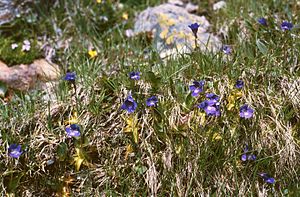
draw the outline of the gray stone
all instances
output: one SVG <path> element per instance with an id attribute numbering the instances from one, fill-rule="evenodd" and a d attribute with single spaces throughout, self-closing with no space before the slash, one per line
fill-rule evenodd
<path id="1" fill-rule="evenodd" d="M 12 0 L 0 0 L 0 25 L 7 23 L 11 21 L 15 18 L 16 14 L 17 13 L 14 5 L 14 1 Z"/>
<path id="2" fill-rule="evenodd" d="M 203 51 L 210 51 L 214 52 L 220 49 L 221 45 L 219 38 L 210 33 L 207 32 L 210 24 L 204 16 L 199 16 L 189 13 L 185 8 L 177 6 L 167 3 L 155 7 L 151 7 L 145 10 L 138 15 L 135 20 L 134 31 L 135 36 L 140 33 L 151 32 L 153 35 L 154 40 L 153 42 L 154 46 L 157 50 L 162 58 L 172 55 L 180 53 L 190 53 L 195 47 L 195 39 L 193 34 L 191 30 L 188 26 L 191 24 L 196 22 L 200 25 L 197 36 L 198 36 L 197 43 L 198 47 Z"/>

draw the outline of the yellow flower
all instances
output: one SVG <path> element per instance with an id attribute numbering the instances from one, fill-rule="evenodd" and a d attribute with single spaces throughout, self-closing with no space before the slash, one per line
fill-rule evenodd
<path id="1" fill-rule="evenodd" d="M 122 15 L 122 17 L 124 20 L 128 20 L 128 13 L 124 12 Z"/>
<path id="2" fill-rule="evenodd" d="M 127 132 L 132 132 L 133 134 L 133 138 L 135 143 L 138 143 L 138 129 L 139 131 L 138 118 L 136 114 L 135 116 L 131 116 L 127 118 L 124 118 L 127 124 L 125 128 L 124 127 L 124 132 L 129 133 Z"/>
<path id="3" fill-rule="evenodd" d="M 69 120 L 65 121 L 65 125 L 76 124 L 78 123 L 78 116 L 76 111 L 75 113 L 74 111 L 73 116 L 70 117 Z"/>
<path id="4" fill-rule="evenodd" d="M 129 154 L 133 153 L 133 148 L 131 144 L 129 144 L 128 146 L 127 144 L 125 156 L 125 160 L 127 160 Z"/>
<path id="5" fill-rule="evenodd" d="M 101 3 L 103 1 L 101 0 L 96 0 L 97 3 Z"/>
<path id="6" fill-rule="evenodd" d="M 89 50 L 89 52 L 88 53 L 91 58 L 93 58 L 97 56 L 97 51 L 95 50 Z"/>

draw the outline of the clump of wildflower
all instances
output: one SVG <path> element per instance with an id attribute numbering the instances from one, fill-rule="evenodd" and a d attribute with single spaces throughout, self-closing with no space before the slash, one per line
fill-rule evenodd
<path id="1" fill-rule="evenodd" d="M 96 0 L 96 2 L 100 4 L 102 1 L 103 0 Z"/>
<path id="2" fill-rule="evenodd" d="M 155 106 L 156 106 L 158 102 L 158 98 L 155 96 L 153 96 L 149 98 L 146 100 L 146 105 L 150 107 Z"/>
<path id="3" fill-rule="evenodd" d="M 80 127 L 76 124 L 70 124 L 72 125 L 67 126 L 65 130 L 67 134 L 67 135 L 69 138 L 72 137 L 79 137 L 80 135 Z"/>
<path id="4" fill-rule="evenodd" d="M 12 45 L 11 43 L 11 49 L 13 50 L 17 48 L 18 46 L 18 44 L 17 43 L 13 43 Z"/>
<path id="5" fill-rule="evenodd" d="M 206 100 L 199 104 L 198 107 L 199 108 L 203 109 L 207 115 L 212 116 L 220 116 L 220 109 L 219 96 L 218 96 L 213 93 L 208 93 L 210 94 L 206 94 L 206 98 L 208 98 L 208 100 Z"/>
<path id="6" fill-rule="evenodd" d="M 230 46 L 226 45 L 225 44 L 222 48 L 223 53 L 225 53 L 227 55 L 231 54 L 232 50 Z"/>
<path id="7" fill-rule="evenodd" d="M 259 175 L 261 176 L 266 183 L 273 184 L 275 183 L 275 179 L 266 173 L 260 173 Z"/>
<path id="8" fill-rule="evenodd" d="M 199 94 L 199 93 L 203 92 L 203 89 L 205 82 L 204 80 L 200 81 L 194 81 L 192 86 L 191 84 L 189 87 L 190 91 L 192 91 L 192 94 L 190 94 L 194 97 L 198 96 Z"/>
<path id="9" fill-rule="evenodd" d="M 262 25 L 265 26 L 267 26 L 267 20 L 264 18 L 262 17 L 258 19 L 257 22 Z"/>
<path id="10" fill-rule="evenodd" d="M 241 157 L 241 160 L 244 161 L 250 160 L 251 161 L 256 160 L 256 156 L 253 154 L 249 154 L 249 148 L 247 144 L 246 145 L 244 149 L 244 153 Z"/>
<path id="11" fill-rule="evenodd" d="M 76 77 L 76 73 L 74 72 L 67 72 L 64 78 L 64 80 L 72 82 L 75 82 Z"/>
<path id="12" fill-rule="evenodd" d="M 121 109 L 125 110 L 129 113 L 133 113 L 136 109 L 137 108 L 137 104 L 134 100 L 131 95 L 129 95 L 124 102 L 121 107 Z"/>
<path id="13" fill-rule="evenodd" d="M 20 156 L 23 152 L 21 149 L 21 145 L 13 144 L 11 144 L 8 149 L 9 156 L 15 158 L 21 157 Z"/>
<path id="14" fill-rule="evenodd" d="M 246 104 L 244 104 L 244 105 L 240 107 L 240 117 L 243 118 L 247 119 L 252 117 L 254 112 L 255 111 Z"/>
<path id="15" fill-rule="evenodd" d="M 31 45 L 29 41 L 28 40 L 24 40 L 23 43 L 22 47 L 22 51 L 29 51 L 31 47 Z"/>
<path id="16" fill-rule="evenodd" d="M 188 26 L 192 31 L 196 39 L 197 37 L 197 33 L 200 26 L 198 23 L 195 23 L 191 24 Z"/>
<path id="17" fill-rule="evenodd" d="M 98 54 L 96 50 L 89 50 L 88 53 L 91 59 L 92 58 L 93 58 L 97 56 Z"/>
<path id="18" fill-rule="evenodd" d="M 244 82 L 241 80 L 237 80 L 235 86 L 236 88 L 240 89 L 244 87 Z"/>
<path id="19" fill-rule="evenodd" d="M 130 72 L 129 74 L 129 78 L 135 80 L 139 80 L 140 78 L 140 72 Z"/>
<path id="20" fill-rule="evenodd" d="M 284 31 L 291 30 L 293 28 L 293 24 L 289 22 L 285 21 L 283 21 L 281 25 L 281 29 Z"/>

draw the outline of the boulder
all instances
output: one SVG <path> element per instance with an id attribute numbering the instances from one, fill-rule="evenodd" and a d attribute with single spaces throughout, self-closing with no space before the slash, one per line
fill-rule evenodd
<path id="1" fill-rule="evenodd" d="M 154 46 L 157 50 L 162 58 L 172 55 L 180 53 L 189 53 L 196 48 L 195 43 L 195 39 L 193 34 L 191 30 L 188 26 L 193 23 L 197 23 L 201 25 L 199 28 L 197 35 L 198 36 L 197 43 L 198 47 L 203 51 L 210 51 L 215 52 L 221 48 L 221 43 L 219 38 L 208 32 L 210 24 L 204 16 L 199 16 L 189 13 L 184 7 L 175 5 L 170 3 L 165 3 L 167 4 L 162 4 L 155 7 L 150 7 L 143 11 L 136 17 L 133 31 L 135 35 L 142 33 L 152 33 L 153 37 L 153 42 Z"/>
<path id="2" fill-rule="evenodd" d="M 60 73 L 59 66 L 48 62 L 44 59 L 38 59 L 40 60 L 35 60 L 32 64 L 26 65 L 23 64 L 10 67 L 8 67 L 5 63 L 1 62 L 0 63 L 0 81 L 6 84 L 8 88 L 21 91 L 26 91 L 34 87 L 38 80 L 43 81 L 50 81 L 58 79 L 60 77 Z"/>

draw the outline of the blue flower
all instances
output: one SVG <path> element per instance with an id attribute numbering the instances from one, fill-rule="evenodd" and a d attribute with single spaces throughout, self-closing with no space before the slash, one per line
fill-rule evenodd
<path id="1" fill-rule="evenodd" d="M 152 106 L 156 106 L 158 102 L 158 98 L 155 96 L 153 96 L 149 98 L 146 100 L 146 105 L 150 107 Z"/>
<path id="2" fill-rule="evenodd" d="M 249 153 L 249 148 L 247 144 L 246 145 L 244 149 L 244 153 L 241 157 L 241 160 L 244 161 L 250 160 L 251 161 L 256 160 L 256 156 L 253 154 L 249 154 L 248 151 Z"/>
<path id="3" fill-rule="evenodd" d="M 121 107 L 121 109 L 125 110 L 129 113 L 133 113 L 137 107 L 137 104 L 134 100 L 131 95 L 129 95 L 124 102 Z"/>
<path id="4" fill-rule="evenodd" d="M 254 112 L 255 111 L 246 104 L 244 104 L 244 105 L 240 107 L 240 117 L 243 118 L 247 119 L 252 117 Z"/>
<path id="5" fill-rule="evenodd" d="M 284 31 L 291 30 L 293 28 L 293 24 L 289 22 L 285 21 L 283 21 L 281 25 L 281 29 Z"/>
<path id="6" fill-rule="evenodd" d="M 194 23 L 188 26 L 192 31 L 195 37 L 197 38 L 197 35 L 198 29 L 200 26 L 198 23 Z"/>
<path id="7" fill-rule="evenodd" d="M 265 26 L 267 26 L 267 20 L 264 18 L 262 17 L 258 19 L 257 22 L 262 25 Z"/>
<path id="8" fill-rule="evenodd" d="M 130 72 L 129 75 L 130 79 L 137 80 L 141 79 L 140 78 L 140 72 Z"/>
<path id="9" fill-rule="evenodd" d="M 271 176 L 266 173 L 260 173 L 259 175 L 261 176 L 266 183 L 273 184 L 275 183 L 275 179 L 271 177 L 269 177 Z"/>
<path id="10" fill-rule="evenodd" d="M 205 82 L 204 80 L 200 81 L 194 81 L 192 86 L 191 84 L 189 87 L 190 91 L 192 91 L 192 94 L 190 94 L 194 97 L 198 96 L 200 92 L 203 92 L 203 89 Z"/>
<path id="11" fill-rule="evenodd" d="M 227 55 L 231 54 L 232 50 L 230 46 L 226 45 L 225 44 L 222 48 L 222 51 Z"/>
<path id="12" fill-rule="evenodd" d="M 76 73 L 74 72 L 67 72 L 64 78 L 64 80 L 65 80 L 69 81 L 74 82 L 76 78 Z"/>
<path id="13" fill-rule="evenodd" d="M 212 116 L 220 116 L 220 103 L 218 102 L 219 98 L 220 97 L 212 93 L 210 93 L 205 96 L 210 99 L 208 100 L 206 100 L 199 104 L 198 107 L 199 108 L 203 109 L 207 115 Z"/>
<path id="14" fill-rule="evenodd" d="M 9 156 L 15 158 L 21 157 L 20 156 L 23 152 L 21 149 L 21 145 L 13 144 L 11 144 L 8 149 Z"/>
<path id="15" fill-rule="evenodd" d="M 216 104 L 219 100 L 219 96 L 213 93 L 208 93 L 207 95 L 206 93 L 206 98 L 207 98 L 211 101 L 215 102 Z"/>
<path id="16" fill-rule="evenodd" d="M 68 137 L 79 137 L 80 135 L 80 127 L 76 124 L 71 124 L 71 125 L 66 127 L 66 130 L 65 128 Z"/>
<path id="17" fill-rule="evenodd" d="M 241 80 L 237 80 L 235 86 L 236 88 L 240 89 L 244 87 L 244 82 Z"/>

